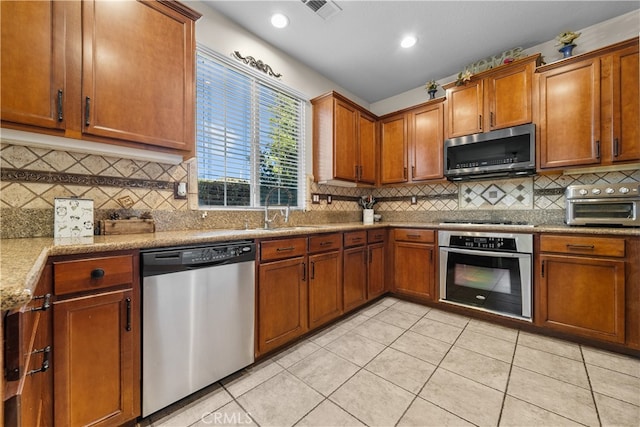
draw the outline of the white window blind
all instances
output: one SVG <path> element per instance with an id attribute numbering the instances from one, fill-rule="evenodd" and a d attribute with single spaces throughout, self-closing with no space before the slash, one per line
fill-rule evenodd
<path id="1" fill-rule="evenodd" d="M 199 46 L 197 52 L 196 90 L 197 95 L 196 141 L 199 205 L 203 207 L 263 207 L 267 194 L 274 189 L 269 201 L 269 205 L 301 206 L 304 199 L 304 115 L 305 102 L 299 97 L 273 85 L 269 82 L 228 64 L 214 54 Z"/>

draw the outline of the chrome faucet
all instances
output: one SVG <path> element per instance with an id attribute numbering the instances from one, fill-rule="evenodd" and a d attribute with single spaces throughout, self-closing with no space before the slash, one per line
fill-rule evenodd
<path id="1" fill-rule="evenodd" d="M 284 223 L 288 223 L 290 211 L 290 204 L 292 195 L 289 189 L 282 187 L 275 187 L 270 190 L 265 199 L 264 206 L 264 229 L 268 229 L 270 228 L 269 224 L 273 222 L 279 214 L 283 216 Z M 273 217 L 269 220 L 269 212 L 268 214 L 269 206 L 269 201 L 270 197 L 275 190 L 284 190 L 287 194 L 287 205 L 285 209 L 281 209 L 280 211 L 275 213 Z"/>

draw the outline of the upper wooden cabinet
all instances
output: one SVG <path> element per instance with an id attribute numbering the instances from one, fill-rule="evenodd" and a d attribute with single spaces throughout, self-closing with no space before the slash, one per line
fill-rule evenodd
<path id="1" fill-rule="evenodd" d="M 200 15 L 176 2 L 144 1 L 111 2 L 99 1 L 67 2 L 2 2 L 2 126 L 69 137 L 126 145 L 142 144 L 160 149 L 190 153 L 194 147 L 194 77 L 195 21 Z"/>
<path id="2" fill-rule="evenodd" d="M 330 182 L 334 180 L 368 184 L 376 184 L 376 126 L 377 118 L 361 107 L 334 91 L 311 100 L 313 111 L 313 124 L 314 176 L 315 182 Z"/>
<path id="3" fill-rule="evenodd" d="M 380 159 L 380 184 L 387 184 L 409 182 L 416 182 L 433 179 L 441 179 L 443 175 L 443 105 L 442 100 L 437 100 L 381 118 L 380 123 L 381 130 Z"/>
<path id="4" fill-rule="evenodd" d="M 538 137 L 539 169 L 565 168 L 575 166 L 608 165 L 620 162 L 636 161 L 640 159 L 640 139 L 639 122 L 640 112 L 638 54 L 638 40 L 637 38 L 538 68 L 537 78 L 539 115 Z"/>
<path id="5" fill-rule="evenodd" d="M 445 108 L 446 112 L 446 137 L 451 138 L 515 126 L 532 122 L 532 88 L 533 74 L 535 67 L 540 61 L 541 55 L 537 54 L 516 61 L 511 64 L 482 72 L 472 77 L 471 81 L 458 87 L 454 82 L 445 86 L 446 92 Z"/>

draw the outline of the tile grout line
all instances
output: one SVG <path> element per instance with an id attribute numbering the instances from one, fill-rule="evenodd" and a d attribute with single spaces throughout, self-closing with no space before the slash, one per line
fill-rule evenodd
<path id="1" fill-rule="evenodd" d="M 509 372 L 507 376 L 507 380 L 503 394 L 503 396 L 499 414 L 498 415 L 497 425 L 499 425 L 502 418 L 504 407 L 508 393 L 510 383 L 511 375 L 513 369 L 516 351 L 517 351 L 518 343 L 520 336 L 520 330 L 517 330 L 516 340 L 514 344 L 514 348 L 511 360 L 509 367 Z"/>
<path id="2" fill-rule="evenodd" d="M 602 421 L 600 415 L 599 409 L 595 398 L 595 394 L 593 388 L 586 361 L 584 357 L 582 345 L 579 345 L 580 353 L 582 360 L 583 365 L 587 378 L 589 386 L 589 390 L 591 395 L 593 404 L 595 409 L 598 422 L 601 427 L 602 425 Z"/>
<path id="3" fill-rule="evenodd" d="M 259 427 L 261 427 L 260 423 L 254 418 L 251 414 L 237 399 L 226 387 L 222 382 L 219 382 L 222 388 L 232 397 L 232 401 L 236 403 L 244 412 L 245 414 L 249 416 L 254 423 Z M 230 402 L 224 405 L 217 409 L 220 409 L 232 402 Z M 239 397 L 249 392 L 250 390 L 239 396 L 237 397 Z M 274 377 L 270 377 L 269 379 L 265 380 L 265 382 L 272 378 Z"/>

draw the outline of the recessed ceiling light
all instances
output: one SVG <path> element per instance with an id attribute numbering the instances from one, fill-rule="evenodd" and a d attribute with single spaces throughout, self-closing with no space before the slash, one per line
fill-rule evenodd
<path id="1" fill-rule="evenodd" d="M 417 41 L 417 38 L 414 36 L 407 36 L 403 38 L 401 42 L 401 47 L 405 48 L 409 48 L 415 45 Z"/>
<path id="2" fill-rule="evenodd" d="M 288 25 L 289 21 L 289 19 L 284 15 L 280 13 L 277 13 L 271 16 L 271 23 L 274 27 L 279 28 L 284 28 Z"/>

